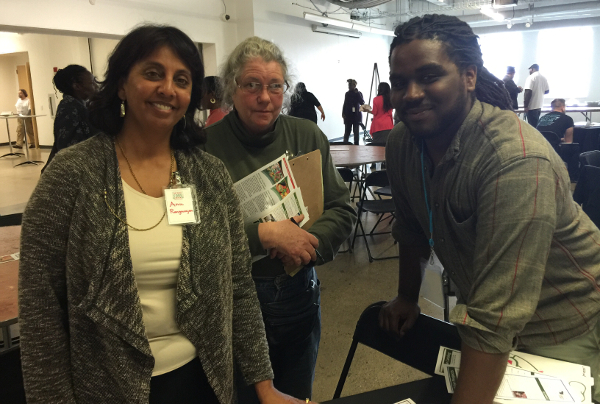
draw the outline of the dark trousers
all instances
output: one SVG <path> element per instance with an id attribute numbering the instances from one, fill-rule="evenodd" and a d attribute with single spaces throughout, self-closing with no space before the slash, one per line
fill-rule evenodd
<path id="1" fill-rule="evenodd" d="M 359 123 L 345 123 L 344 143 L 349 141 L 350 131 L 353 130 L 354 138 L 354 144 L 357 145 L 359 144 Z"/>
<path id="2" fill-rule="evenodd" d="M 312 397 L 312 386 L 321 331 L 320 296 L 320 288 L 314 267 L 305 267 L 293 277 L 284 274 L 273 278 L 254 278 L 263 316 L 269 348 L 270 357 L 275 377 L 274 385 L 279 391 L 302 400 Z M 245 386 L 242 380 L 238 380 L 238 404 L 258 404 L 259 402 L 253 386 Z"/>
<path id="3" fill-rule="evenodd" d="M 151 378 L 151 387 L 149 400 L 149 404 L 168 404 L 172 403 L 185 404 L 220 404 L 213 390 L 208 381 L 199 359 L 196 358 L 183 366 L 170 372 L 157 376 Z"/>
<path id="4" fill-rule="evenodd" d="M 541 111 L 541 109 L 530 109 L 526 114 L 528 123 L 535 128 L 537 127 Z"/>

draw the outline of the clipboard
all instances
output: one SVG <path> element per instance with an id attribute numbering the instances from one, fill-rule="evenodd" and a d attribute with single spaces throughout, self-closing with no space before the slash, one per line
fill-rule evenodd
<path id="1" fill-rule="evenodd" d="M 302 197 L 307 208 L 310 219 L 302 228 L 307 231 L 317 219 L 321 217 L 324 209 L 324 200 L 321 151 L 318 149 L 311 152 L 294 158 L 289 160 L 291 170 L 298 186 L 302 193 Z"/>

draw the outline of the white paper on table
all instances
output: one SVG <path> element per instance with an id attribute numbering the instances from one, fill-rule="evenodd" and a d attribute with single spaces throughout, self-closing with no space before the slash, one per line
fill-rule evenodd
<path id="1" fill-rule="evenodd" d="M 459 364 L 455 365 L 443 365 L 444 373 L 447 389 L 450 394 L 453 394 L 455 390 L 459 373 Z"/>
<path id="2" fill-rule="evenodd" d="M 394 403 L 395 404 L 416 404 L 412 399 L 409 398 L 404 400 Z"/>
<path id="3" fill-rule="evenodd" d="M 594 384 L 594 380 L 591 376 L 590 368 L 589 366 L 567 362 L 526 353 L 517 351 L 509 353 L 508 366 L 522 369 L 527 371 L 531 371 L 560 378 L 566 381 L 569 385 L 571 389 L 577 396 L 578 402 L 583 403 L 592 403 L 591 389 Z"/>
<path id="4" fill-rule="evenodd" d="M 445 365 L 449 365 L 459 367 L 460 363 L 461 355 L 460 351 L 441 346 L 440 347 L 434 373 L 438 375 L 445 375 Z"/>
<path id="5" fill-rule="evenodd" d="M 529 403 L 578 403 L 579 401 L 575 392 L 572 391 L 566 381 L 562 379 L 546 375 L 537 374 L 533 375 L 505 374 L 499 389 L 496 395 L 496 399 L 505 400 L 517 400 Z"/>

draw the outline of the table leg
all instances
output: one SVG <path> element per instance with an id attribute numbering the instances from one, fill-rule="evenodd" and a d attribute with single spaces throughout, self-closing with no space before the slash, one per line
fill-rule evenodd
<path id="1" fill-rule="evenodd" d="M 1 158 L 9 156 L 15 156 L 19 157 L 25 155 L 22 153 L 18 152 L 14 152 L 12 145 L 9 128 L 8 119 L 5 119 L 7 130 L 7 132 L 9 147 L 10 152 L 1 156 L 0 157 Z"/>
<path id="2" fill-rule="evenodd" d="M 15 165 L 14 167 L 16 167 L 22 165 L 38 165 L 39 163 L 43 163 L 43 161 L 34 161 L 30 160 L 29 155 L 28 137 L 26 124 L 24 120 L 24 128 L 25 132 L 24 137 L 24 146 L 26 154 L 26 161 Z M 27 118 L 22 118 L 25 119 Z"/>

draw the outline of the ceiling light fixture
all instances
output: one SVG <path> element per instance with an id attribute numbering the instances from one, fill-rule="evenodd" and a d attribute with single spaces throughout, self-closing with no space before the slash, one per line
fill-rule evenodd
<path id="1" fill-rule="evenodd" d="M 316 25 L 312 25 L 313 32 L 323 33 L 328 34 L 348 37 L 353 38 L 360 38 L 362 35 L 362 33 L 357 31 L 353 31 L 333 28 L 329 27 L 325 27 Z"/>
<path id="2" fill-rule="evenodd" d="M 359 31 L 381 35 L 391 36 L 395 36 L 394 31 L 371 27 L 351 22 L 343 21 L 335 19 L 320 15 L 304 12 L 304 19 L 310 21 L 317 22 L 323 24 L 330 25 L 342 28 L 351 29 Z"/>
<path id="3" fill-rule="evenodd" d="M 488 17 L 493 19 L 496 21 L 504 21 L 504 16 L 496 12 L 492 9 L 489 7 L 481 7 L 480 12 Z"/>

